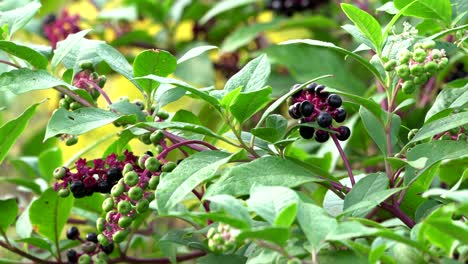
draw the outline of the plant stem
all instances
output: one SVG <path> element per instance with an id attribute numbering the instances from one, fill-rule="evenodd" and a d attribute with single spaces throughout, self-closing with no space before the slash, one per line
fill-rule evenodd
<path id="1" fill-rule="evenodd" d="M 206 142 L 199 140 L 187 140 L 185 141 L 184 141 L 176 143 L 165 149 L 158 155 L 157 159 L 161 159 L 165 157 L 169 152 L 175 149 L 179 148 L 183 146 L 187 146 L 196 144 L 198 145 L 202 145 L 212 150 L 218 150 L 216 147 Z M 203 149 L 199 151 L 202 151 L 207 149 Z"/>
<path id="2" fill-rule="evenodd" d="M 48 264 L 55 264 L 58 262 L 52 261 L 44 260 L 36 257 L 15 247 L 10 245 L 2 241 L 0 241 L 0 247 L 2 247 L 23 257 L 31 260 L 35 262 L 33 263 Z"/>
<path id="3" fill-rule="evenodd" d="M 142 263 L 163 264 L 170 264 L 171 260 L 168 258 L 139 258 L 127 256 L 123 256 L 109 260 L 108 264 L 121 263 L 136 263 L 134 264 Z M 202 251 L 194 251 L 194 252 L 182 255 L 176 256 L 176 260 L 180 262 L 197 258 L 198 258 L 207 254 L 206 253 Z"/>
<path id="4" fill-rule="evenodd" d="M 18 69 L 22 68 L 22 67 L 14 63 L 4 60 L 0 60 L 0 63 L 8 65 L 14 67 Z"/>
<path id="5" fill-rule="evenodd" d="M 84 106 L 89 107 L 94 107 L 93 105 L 73 92 L 73 91 L 67 89 L 59 86 L 55 86 L 54 89 L 60 92 L 69 96 L 76 101 Z"/>
<path id="6" fill-rule="evenodd" d="M 398 218 L 410 228 L 414 227 L 415 223 L 409 216 L 404 213 L 398 205 L 394 204 L 381 203 L 383 204 L 379 205 L 384 209 L 392 214 L 396 217 Z"/>
<path id="7" fill-rule="evenodd" d="M 338 150 L 346 168 L 348 173 L 349 179 L 350 177 L 351 185 L 353 186 L 355 185 L 355 181 L 350 164 L 338 140 L 334 134 L 331 134 L 331 136 Z"/>
<path id="8" fill-rule="evenodd" d="M 93 82 L 85 82 L 92 85 L 105 99 L 108 104 L 108 105 L 112 105 L 112 102 L 106 92 L 97 84 Z"/>

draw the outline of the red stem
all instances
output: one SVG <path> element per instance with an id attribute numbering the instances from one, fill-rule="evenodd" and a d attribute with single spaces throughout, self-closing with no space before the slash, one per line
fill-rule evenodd
<path id="1" fill-rule="evenodd" d="M 397 205 L 392 204 L 392 205 L 386 203 L 382 203 L 380 206 L 385 210 L 389 212 L 398 218 L 410 228 L 414 227 L 415 223 L 415 221 L 413 220 L 401 210 L 401 208 Z"/>
<path id="2" fill-rule="evenodd" d="M 186 140 L 188 141 L 183 141 L 172 145 L 169 147 L 165 149 L 158 155 L 157 159 L 161 159 L 165 157 L 169 152 L 177 148 L 184 146 L 194 145 L 195 144 L 202 145 L 212 150 L 218 150 L 216 147 L 206 142 L 199 140 Z M 199 151 L 206 150 L 207 149 L 203 149 Z"/>
<path id="3" fill-rule="evenodd" d="M 355 185 L 355 181 L 350 164 L 338 140 L 334 134 L 331 135 L 331 136 L 338 150 L 346 168 L 348 173 L 349 179 L 350 177 L 351 185 L 353 186 Z"/>

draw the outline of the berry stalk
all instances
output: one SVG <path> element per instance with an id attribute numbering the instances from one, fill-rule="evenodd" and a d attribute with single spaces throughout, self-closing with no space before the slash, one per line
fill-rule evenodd
<path id="1" fill-rule="evenodd" d="M 341 146 L 335 134 L 331 134 L 331 137 L 337 148 L 343 161 L 348 173 L 348 175 L 352 185 L 353 186 L 355 185 L 355 181 L 349 161 Z"/>

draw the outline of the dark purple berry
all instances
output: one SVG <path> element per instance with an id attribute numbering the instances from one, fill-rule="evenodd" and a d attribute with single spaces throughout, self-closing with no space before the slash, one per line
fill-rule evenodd
<path id="1" fill-rule="evenodd" d="M 337 130 L 338 134 L 336 136 L 338 140 L 343 141 L 347 140 L 350 136 L 351 132 L 349 128 L 346 126 L 339 126 Z"/>
<path id="2" fill-rule="evenodd" d="M 290 116 L 295 119 L 299 119 L 301 117 L 300 110 L 300 103 L 295 103 L 295 104 L 290 106 L 288 111 Z"/>
<path id="3" fill-rule="evenodd" d="M 98 243 L 97 234 L 95 233 L 88 233 L 86 236 L 86 240 L 91 242 Z"/>
<path id="4" fill-rule="evenodd" d="M 291 96 L 293 98 L 298 98 L 300 95 L 301 97 L 302 91 L 303 90 L 300 90 L 298 91 Z M 294 90 L 300 87 L 302 85 L 300 84 L 296 84 L 292 86 L 291 89 L 292 90 Z"/>
<path id="5" fill-rule="evenodd" d="M 73 249 L 71 249 L 67 251 L 67 258 L 69 263 L 72 264 L 77 263 L 78 259 L 77 252 Z"/>
<path id="6" fill-rule="evenodd" d="M 152 157 L 155 155 L 150 151 L 146 151 L 145 154 Z"/>
<path id="7" fill-rule="evenodd" d="M 317 122 L 319 126 L 326 128 L 330 126 L 332 123 L 332 116 L 327 112 L 320 112 L 320 113 L 317 118 Z"/>
<path id="8" fill-rule="evenodd" d="M 71 227 L 66 231 L 66 235 L 68 239 L 73 240 L 77 239 L 78 238 L 80 234 L 78 229 L 76 228 L 78 227 L 73 226 Z"/>
<path id="9" fill-rule="evenodd" d="M 308 91 L 313 94 L 314 92 L 315 94 L 316 87 L 319 85 L 316 83 L 310 83 L 312 84 L 308 84 L 306 87 L 307 91 Z"/>
<path id="10" fill-rule="evenodd" d="M 47 25 L 48 24 L 50 24 L 56 21 L 56 19 L 57 19 L 55 14 L 50 14 L 48 15 L 44 18 L 43 23 Z"/>
<path id="11" fill-rule="evenodd" d="M 306 100 L 307 101 L 303 101 L 300 105 L 300 112 L 304 117 L 308 117 L 313 114 L 314 109 L 314 105 L 308 101 Z"/>
<path id="12" fill-rule="evenodd" d="M 84 185 L 82 181 L 74 181 L 70 183 L 70 190 L 75 198 L 81 198 L 85 196 L 86 196 L 86 190 Z"/>
<path id="13" fill-rule="evenodd" d="M 312 127 L 306 126 L 302 126 L 299 128 L 299 132 L 302 138 L 307 139 L 311 139 L 314 135 L 315 129 Z"/>
<path id="14" fill-rule="evenodd" d="M 97 187 L 97 191 L 101 193 L 109 193 L 112 187 L 111 183 L 110 183 L 106 181 L 102 181 L 98 183 Z"/>
<path id="15" fill-rule="evenodd" d="M 320 99 L 325 100 L 330 94 L 330 93 L 325 91 L 325 86 L 321 85 L 320 85 L 316 87 L 316 94 Z"/>
<path id="16" fill-rule="evenodd" d="M 109 183 L 113 183 L 116 182 L 122 178 L 122 173 L 121 169 L 120 169 L 116 167 L 112 167 L 114 168 L 110 168 L 107 173 L 107 180 Z"/>
<path id="17" fill-rule="evenodd" d="M 327 101 L 328 105 L 334 108 L 337 108 L 341 106 L 342 104 L 342 100 L 340 96 L 336 94 L 330 94 L 327 99 Z"/>
<path id="18" fill-rule="evenodd" d="M 112 243 L 108 244 L 110 245 L 105 246 L 101 245 L 101 247 L 104 253 L 108 255 L 112 253 L 114 249 L 114 244 Z"/>
<path id="19" fill-rule="evenodd" d="M 343 108 L 339 108 L 337 109 L 336 109 L 334 113 L 334 117 L 335 121 L 339 123 L 343 122 L 346 118 L 347 114 L 345 110 Z"/>
<path id="20" fill-rule="evenodd" d="M 315 140 L 320 143 L 326 142 L 329 139 L 329 135 L 327 131 L 321 130 L 317 130 L 315 133 Z"/>

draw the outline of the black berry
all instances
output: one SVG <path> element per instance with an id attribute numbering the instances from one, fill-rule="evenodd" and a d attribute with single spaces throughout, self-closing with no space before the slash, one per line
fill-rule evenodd
<path id="1" fill-rule="evenodd" d="M 342 104 L 342 100 L 340 96 L 335 94 L 330 94 L 327 99 L 327 101 L 328 105 L 334 108 L 337 108 L 341 106 Z"/>
<path id="2" fill-rule="evenodd" d="M 347 140 L 350 136 L 351 132 L 349 128 L 346 126 L 339 126 L 337 130 L 338 134 L 336 136 L 338 140 L 343 141 Z"/>
<path id="3" fill-rule="evenodd" d="M 77 198 L 81 198 L 85 196 L 86 196 L 86 190 L 84 185 L 83 182 L 79 181 L 74 181 L 70 183 L 70 189 L 73 194 L 74 197 Z"/>
<path id="4" fill-rule="evenodd" d="M 318 85 L 316 84 L 318 83 L 312 83 L 306 86 L 307 91 L 309 91 L 311 93 L 315 93 L 315 90 Z"/>
<path id="5" fill-rule="evenodd" d="M 325 87 L 324 85 L 318 85 L 315 90 L 317 96 L 323 100 L 324 100 L 331 94 L 328 92 L 324 91 Z"/>
<path id="6" fill-rule="evenodd" d="M 86 240 L 91 242 L 98 243 L 97 234 L 95 233 L 88 233 L 86 236 Z"/>
<path id="7" fill-rule="evenodd" d="M 101 247 L 104 253 L 106 253 L 108 255 L 112 253 L 114 249 L 114 245 L 115 244 L 111 243 L 105 246 L 101 245 Z"/>
<path id="8" fill-rule="evenodd" d="M 107 180 L 109 183 L 113 183 L 117 181 L 122 178 L 122 172 L 119 168 L 115 167 L 111 168 L 110 168 L 107 173 Z"/>
<path id="9" fill-rule="evenodd" d="M 295 104 L 290 106 L 288 111 L 290 116 L 295 119 L 299 119 L 301 117 L 300 110 L 299 105 L 300 107 L 300 103 L 295 103 Z"/>
<path id="10" fill-rule="evenodd" d="M 50 24 L 56 21 L 56 15 L 54 14 L 50 14 L 46 16 L 43 21 L 44 24 Z"/>
<path id="11" fill-rule="evenodd" d="M 102 181 L 98 183 L 97 187 L 97 191 L 101 193 L 109 193 L 112 187 L 111 183 L 110 183 L 106 181 Z"/>
<path id="12" fill-rule="evenodd" d="M 322 112 L 318 115 L 317 120 L 318 125 L 325 128 L 329 127 L 332 123 L 332 116 L 327 112 Z"/>
<path id="13" fill-rule="evenodd" d="M 78 229 L 74 226 L 73 226 L 69 228 L 66 233 L 67 238 L 71 240 L 74 240 L 78 238 L 80 234 Z"/>
<path id="14" fill-rule="evenodd" d="M 305 126 L 301 126 L 299 129 L 299 132 L 302 138 L 303 137 L 305 139 L 311 139 L 314 135 L 315 129 L 312 127 Z"/>
<path id="15" fill-rule="evenodd" d="M 321 130 L 317 130 L 315 134 L 315 140 L 320 143 L 326 142 L 329 138 L 329 135 L 327 131 Z"/>
<path id="16" fill-rule="evenodd" d="M 300 112 L 304 117 L 308 117 L 313 114 L 314 109 L 314 105 L 310 103 L 310 102 L 306 100 L 307 101 L 303 101 L 300 105 Z"/>
<path id="17" fill-rule="evenodd" d="M 339 123 L 343 122 L 346 118 L 347 114 L 345 110 L 343 108 L 339 108 L 337 109 L 336 109 L 334 113 L 334 117 L 335 121 Z"/>
<path id="18" fill-rule="evenodd" d="M 291 96 L 292 98 L 296 98 L 300 96 L 302 92 L 302 90 L 300 90 L 298 91 Z M 295 90 L 296 89 L 300 86 L 302 85 L 300 84 L 296 84 L 292 86 L 291 89 L 291 90 Z"/>
<path id="19" fill-rule="evenodd" d="M 73 249 L 71 249 L 67 251 L 67 256 L 68 262 L 72 264 L 77 263 L 78 259 L 77 252 Z"/>
<path id="20" fill-rule="evenodd" d="M 146 151 L 145 154 L 152 157 L 155 155 L 150 151 Z"/>

